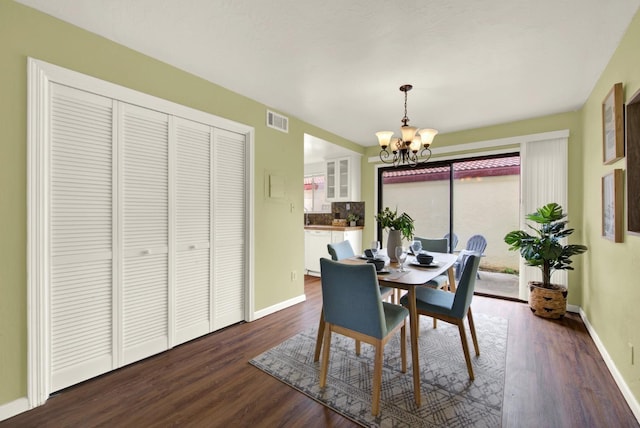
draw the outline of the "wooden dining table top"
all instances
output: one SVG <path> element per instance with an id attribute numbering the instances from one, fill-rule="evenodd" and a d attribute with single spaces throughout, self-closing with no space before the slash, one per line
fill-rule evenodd
<path id="1" fill-rule="evenodd" d="M 423 285 L 439 275 L 446 273 L 451 266 L 453 266 L 458 256 L 454 254 L 430 252 L 428 253 L 434 257 L 434 265 L 427 267 L 418 266 L 414 265 L 415 256 L 409 255 L 405 264 L 405 272 L 398 272 L 398 264 L 394 262 L 389 263 L 384 267 L 387 272 L 378 274 L 378 281 L 385 284 L 396 288 L 407 289 L 411 287 Z M 341 262 L 357 264 L 368 262 L 364 258 L 358 256 L 347 259 L 342 259 Z"/>

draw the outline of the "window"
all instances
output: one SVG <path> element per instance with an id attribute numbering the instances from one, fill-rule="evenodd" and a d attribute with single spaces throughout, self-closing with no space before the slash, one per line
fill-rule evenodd
<path id="1" fill-rule="evenodd" d="M 304 177 L 304 208 L 305 212 L 330 212 L 331 208 L 331 204 L 326 200 L 326 193 L 325 178 L 323 174 L 317 174 Z"/>

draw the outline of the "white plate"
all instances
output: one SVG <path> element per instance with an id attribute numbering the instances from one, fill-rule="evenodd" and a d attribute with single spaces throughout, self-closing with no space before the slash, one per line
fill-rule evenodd
<path id="1" fill-rule="evenodd" d="M 412 265 L 420 267 L 436 267 L 440 265 L 440 262 L 436 261 L 433 261 L 429 264 L 423 264 L 416 261 L 411 262 Z"/>

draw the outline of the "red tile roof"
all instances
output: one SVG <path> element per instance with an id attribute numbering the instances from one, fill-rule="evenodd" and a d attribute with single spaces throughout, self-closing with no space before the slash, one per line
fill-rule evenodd
<path id="1" fill-rule="evenodd" d="M 509 175 L 519 175 L 520 171 L 520 160 L 519 156 L 511 156 L 507 157 L 495 158 L 476 160 L 453 162 L 454 174 L 454 179 L 477 177 Z M 383 180 L 384 184 L 407 182 L 425 181 L 444 180 L 449 178 L 450 166 L 431 167 L 427 166 L 412 169 L 387 171 L 383 172 Z"/>

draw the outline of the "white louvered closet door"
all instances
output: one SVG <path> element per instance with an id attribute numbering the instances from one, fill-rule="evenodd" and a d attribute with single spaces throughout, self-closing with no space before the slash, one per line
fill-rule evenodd
<path id="1" fill-rule="evenodd" d="M 168 154 L 169 122 L 168 115 L 120 102 L 120 131 L 119 146 L 121 165 L 121 218 L 122 240 L 124 253 L 121 276 L 122 363 L 127 364 L 168 349 L 168 237 L 169 219 Z"/>
<path id="2" fill-rule="evenodd" d="M 174 345 L 199 337 L 210 332 L 211 324 L 211 251 L 210 246 L 211 224 L 211 161 L 212 127 L 180 118 L 175 118 L 175 177 L 176 205 L 175 234 L 176 238 L 175 301 Z"/>
<path id="3" fill-rule="evenodd" d="M 112 189 L 113 185 L 112 160 L 112 100 L 61 85 L 51 84 L 51 135 L 49 189 L 50 236 L 50 346 L 51 390 L 55 391 L 111 370 L 115 364 L 112 324 L 113 320 L 112 297 L 113 269 Z"/>
<path id="4" fill-rule="evenodd" d="M 246 156 L 245 135 L 215 128 L 214 135 L 214 174 L 213 181 L 214 185 L 213 236 L 214 268 L 213 295 L 214 316 L 213 331 L 244 320 L 245 285 L 247 268 L 246 263 L 246 208 L 245 204 L 246 182 L 245 160 Z"/>

